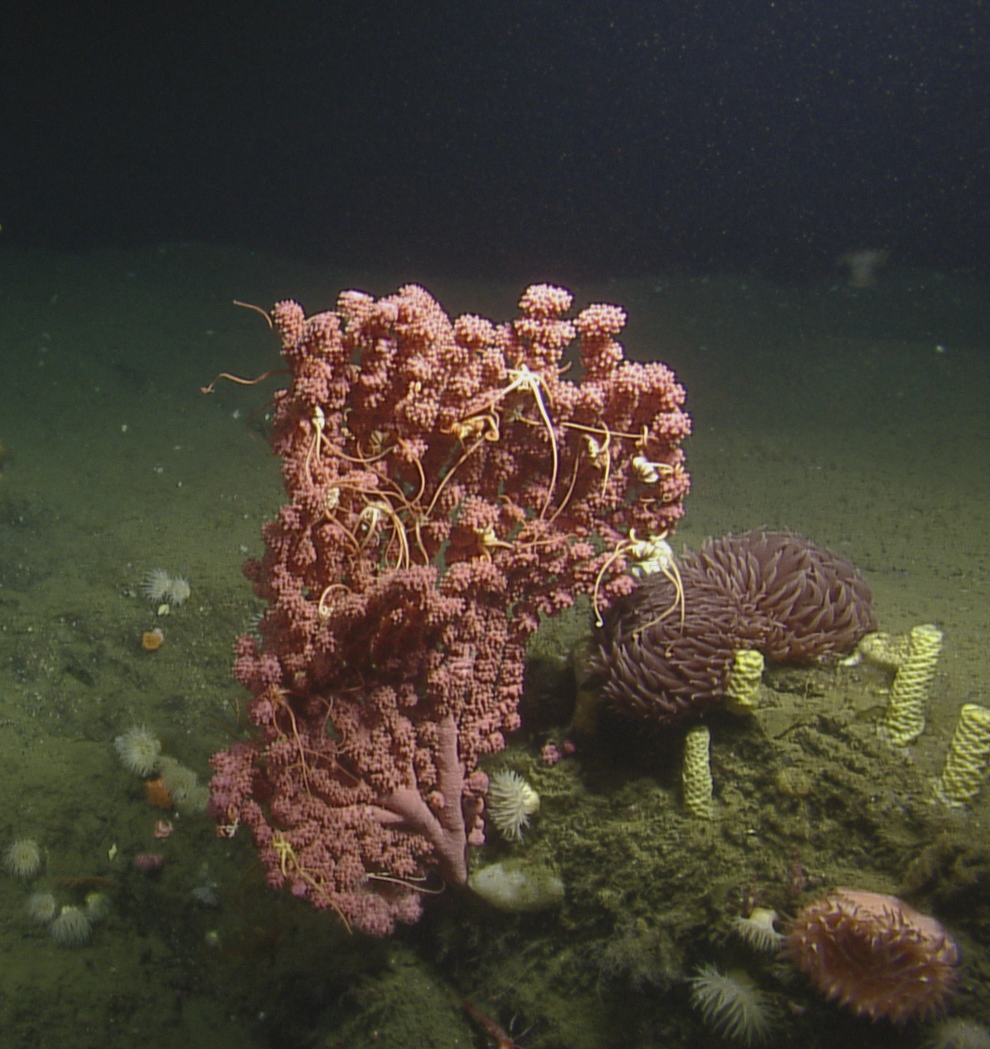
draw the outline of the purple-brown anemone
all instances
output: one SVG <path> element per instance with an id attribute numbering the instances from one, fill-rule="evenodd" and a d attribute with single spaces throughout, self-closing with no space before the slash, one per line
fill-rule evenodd
<path id="1" fill-rule="evenodd" d="M 663 723 L 699 715 L 723 698 L 736 651 L 756 649 L 770 661 L 804 663 L 852 649 L 865 634 L 876 629 L 870 589 L 849 560 L 793 533 L 753 531 L 704 542 L 697 553 L 687 553 L 677 566 L 684 598 L 681 605 L 675 573 L 656 572 L 644 578 L 632 593 L 616 602 L 595 634 L 596 649 L 591 661 L 593 672 L 602 679 L 604 697 L 620 710 Z"/>

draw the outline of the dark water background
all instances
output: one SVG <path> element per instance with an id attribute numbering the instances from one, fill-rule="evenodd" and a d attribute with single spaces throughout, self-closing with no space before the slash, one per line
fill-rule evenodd
<path id="1" fill-rule="evenodd" d="M 902 265 L 987 269 L 990 234 L 987 122 L 989 11 L 981 0 L 866 2 L 859 0 L 737 0 L 730 6 L 686 0 L 536 0 L 491 4 L 337 1 L 333 3 L 253 3 L 139 8 L 110 2 L 99 9 L 41 1 L 8 20 L 4 36 L 4 161 L 0 168 L 0 216 L 5 238 L 18 244 L 92 246 L 204 240 L 311 257 L 346 268 L 523 279 L 636 276 L 682 267 L 696 273 L 757 268 L 780 277 L 829 273 L 836 256 L 854 247 L 890 247 Z"/>

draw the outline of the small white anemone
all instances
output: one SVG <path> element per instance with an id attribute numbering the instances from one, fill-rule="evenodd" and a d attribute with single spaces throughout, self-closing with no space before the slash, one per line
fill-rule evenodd
<path id="1" fill-rule="evenodd" d="M 169 584 L 165 594 L 165 598 L 170 605 L 180 606 L 190 597 L 191 589 L 189 582 L 183 577 L 174 577 L 169 580 Z"/>
<path id="2" fill-rule="evenodd" d="M 928 1049 L 990 1049 L 990 1034 L 984 1026 L 973 1021 L 960 1018 L 951 1018 L 935 1026 L 924 1046 Z"/>
<path id="3" fill-rule="evenodd" d="M 43 864 L 43 858 L 41 850 L 37 843 L 29 839 L 19 839 L 10 844 L 3 854 L 3 867 L 12 875 L 23 878 L 33 878 L 40 870 Z"/>
<path id="4" fill-rule="evenodd" d="M 538 811 L 540 804 L 539 796 L 526 780 L 513 770 L 499 770 L 490 776 L 486 805 L 491 820 L 505 839 L 512 841 L 518 841 L 522 839 L 524 827 L 528 826 L 530 816 Z"/>
<path id="5" fill-rule="evenodd" d="M 689 980 L 691 1004 L 697 1009 L 706 1025 L 715 1033 L 734 1043 L 749 1047 L 764 1044 L 769 1036 L 771 1025 L 767 996 L 757 987 L 746 973 L 736 970 L 724 975 L 714 965 L 706 964 L 699 969 L 697 975 Z"/>
<path id="6" fill-rule="evenodd" d="M 158 604 L 165 600 L 171 583 L 171 579 L 167 571 L 161 568 L 155 568 L 148 572 L 143 579 L 141 588 L 142 592 L 151 602 Z"/>
<path id="7" fill-rule="evenodd" d="M 91 921 L 84 911 L 80 907 L 72 905 L 64 905 L 49 926 L 49 931 L 52 938 L 58 945 L 69 947 L 81 945 L 89 939 L 92 931 Z"/>
<path id="8" fill-rule="evenodd" d="M 127 770 L 139 776 L 145 777 L 154 772 L 158 764 L 161 748 L 160 740 L 145 726 L 135 726 L 114 740 L 114 746 L 123 765 Z"/>
<path id="9" fill-rule="evenodd" d="M 141 588 L 142 592 L 149 600 L 157 605 L 165 604 L 178 606 L 183 604 L 190 597 L 191 589 L 188 580 L 180 576 L 171 576 L 165 569 L 155 568 L 148 572 L 143 579 Z"/>
<path id="10" fill-rule="evenodd" d="M 98 891 L 94 891 L 87 894 L 85 898 L 85 915 L 91 923 L 98 923 L 108 917 L 112 909 L 111 900 L 107 894 Z"/>
<path id="11" fill-rule="evenodd" d="M 47 924 L 57 916 L 59 907 L 54 895 L 48 892 L 36 892 L 29 896 L 26 907 L 29 917 L 34 921 L 40 924 Z"/>
<path id="12" fill-rule="evenodd" d="M 746 918 L 738 916 L 733 920 L 732 929 L 735 935 L 744 942 L 757 950 L 772 953 L 778 951 L 784 944 L 786 937 L 775 928 L 774 923 L 779 917 L 776 911 L 756 906 Z"/>
<path id="13" fill-rule="evenodd" d="M 163 756 L 158 763 L 157 770 L 161 776 L 166 789 L 180 811 L 188 813 L 204 812 L 209 802 L 209 787 L 199 783 L 197 774 L 171 757 Z"/>

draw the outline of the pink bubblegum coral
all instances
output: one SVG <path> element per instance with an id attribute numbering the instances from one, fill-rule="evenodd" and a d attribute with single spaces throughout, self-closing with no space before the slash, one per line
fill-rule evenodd
<path id="1" fill-rule="evenodd" d="M 517 727 L 526 641 L 540 620 L 590 593 L 601 607 L 631 586 L 624 570 L 633 535 L 660 535 L 674 527 L 689 483 L 678 442 L 690 431 L 683 391 L 665 365 L 628 363 L 615 339 L 626 318 L 618 307 L 590 306 L 573 321 L 564 318 L 572 297 L 565 290 L 539 284 L 525 291 L 518 320 L 499 326 L 469 314 L 452 322 L 425 290 L 411 285 L 380 301 L 356 291 L 342 292 L 335 311 L 307 318 L 296 303 L 279 303 L 273 314 L 293 381 L 277 395 L 272 445 L 281 458 L 289 501 L 264 529 L 265 556 L 244 566 L 257 594 L 269 603 L 257 638 L 238 639 L 234 674 L 254 696 L 247 708 L 261 738 L 215 755 L 211 805 L 223 832 L 250 826 L 269 880 L 339 914 L 348 924 L 379 934 L 418 916 L 420 893 L 434 871 L 452 885 L 467 880 L 466 848 L 483 840 L 484 779 L 478 759 L 504 747 L 504 733 Z M 566 380 L 563 353 L 578 335 L 582 382 Z"/>

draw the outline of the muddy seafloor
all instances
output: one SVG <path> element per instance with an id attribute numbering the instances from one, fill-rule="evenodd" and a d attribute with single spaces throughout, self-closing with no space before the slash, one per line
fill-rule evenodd
<path id="1" fill-rule="evenodd" d="M 687 387 L 696 431 L 686 444 L 694 484 L 674 547 L 750 527 L 791 528 L 852 558 L 872 586 L 880 626 L 895 633 L 932 621 L 946 634 L 924 735 L 904 752 L 877 737 L 891 675 L 867 665 L 769 669 L 756 716 L 711 719 L 715 819 L 691 819 L 680 804 L 680 731 L 659 734 L 606 715 L 572 755 L 550 768 L 538 761 L 543 742 L 563 739 L 574 693 L 566 652 L 587 621 L 574 615 L 541 638 L 527 698 L 528 725 L 490 767 L 515 767 L 539 790 L 543 805 L 521 844 L 490 843 L 474 862 L 513 856 L 553 868 L 566 885 L 563 906 L 535 915 L 506 915 L 454 891 L 427 901 L 424 920 L 384 942 L 348 935 L 327 915 L 265 889 L 248 840 L 219 840 L 205 815 L 156 811 L 114 754 L 113 739 L 134 723 L 151 726 L 167 751 L 207 780 L 209 755 L 243 733 L 238 688 L 229 676 L 232 640 L 260 611 L 239 565 L 260 550 L 260 525 L 281 502 L 277 465 L 265 448 L 265 403 L 278 384 L 199 391 L 220 370 L 252 377 L 278 365 L 275 341 L 258 315 L 231 305 L 233 298 L 265 305 L 290 295 L 317 312 L 346 284 L 384 293 L 397 283 L 364 274 L 335 275 L 239 253 L 180 246 L 88 257 L 4 255 L 0 363 L 0 736 L 3 842 L 34 837 L 46 857 L 38 878 L 0 877 L 0 1029 L 9 1047 L 170 1045 L 463 1047 L 489 1044 L 464 999 L 502 1026 L 523 1049 L 706 1046 L 714 1039 L 691 1005 L 686 980 L 703 964 L 744 969 L 767 996 L 774 1046 L 918 1046 L 931 1035 L 930 1026 L 870 1024 L 825 1001 L 784 963 L 751 950 L 731 935 L 732 921 L 754 900 L 785 915 L 836 884 L 899 893 L 946 923 L 964 951 L 953 1014 L 990 1027 L 989 792 L 955 812 L 930 797 L 962 703 L 986 701 L 990 574 L 986 545 L 990 367 L 985 287 L 960 275 L 890 271 L 876 288 L 853 290 L 832 279 L 787 288 L 752 277 L 670 278 L 575 289 L 579 302 L 605 298 L 629 309 L 628 352 L 669 362 Z M 62 948 L 24 912 L 29 893 L 48 890 L 70 905 L 95 888 L 112 896 L 113 909 L 84 946 Z M 402 274 L 424 282 L 451 311 L 508 317 L 525 282 L 497 288 Z M 164 617 L 141 595 L 144 576 L 159 566 L 189 579 L 191 599 Z M 135 871 L 133 856 L 154 850 L 165 858 L 157 876 Z M 141 633 L 158 626 L 166 639 L 156 653 L 141 648 Z M 160 818 L 174 823 L 170 838 L 153 837 Z"/>

